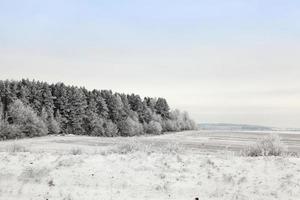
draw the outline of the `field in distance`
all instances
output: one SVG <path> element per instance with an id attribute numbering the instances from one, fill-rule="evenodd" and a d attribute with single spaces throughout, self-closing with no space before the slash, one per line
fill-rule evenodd
<path id="1" fill-rule="evenodd" d="M 165 134 L 164 135 L 150 136 L 145 135 L 136 137 L 115 137 L 111 138 L 103 137 L 76 136 L 72 135 L 60 136 L 49 136 L 34 138 L 30 138 L 19 140 L 2 141 L 0 144 L 0 150 L 5 150 L 6 146 L 12 144 L 20 144 L 30 148 L 33 151 L 59 152 L 68 151 L 73 148 L 79 148 L 88 153 L 92 153 L 98 150 L 108 149 L 118 144 L 124 144 L 132 142 L 137 142 L 153 146 L 164 146 L 170 144 L 178 145 L 184 148 L 185 151 L 191 151 L 194 153 L 221 153 L 230 151 L 237 154 L 248 146 L 254 144 L 258 139 L 273 133 L 278 134 L 283 142 L 288 148 L 289 152 L 296 152 L 300 153 L 300 132 L 292 131 L 223 131 L 202 130 L 198 131 L 190 131 Z"/>
<path id="2" fill-rule="evenodd" d="M 244 157 L 239 155 L 240 151 L 247 146 L 254 143 L 257 139 L 268 135 L 270 131 L 254 132 L 202 131 L 190 131 L 154 136 L 107 138 L 67 135 L 69 136 L 50 136 L 12 141 L 0 141 L 0 199 L 12 200 L 19 199 L 79 200 L 84 199 L 90 200 L 97 199 L 109 200 L 114 199 L 151 199 L 156 200 L 173 199 L 177 200 L 186 199 L 229 199 L 262 199 L 266 200 L 281 199 L 290 199 L 295 200 L 300 199 L 300 159 L 296 157 L 285 156 L 277 157 Z M 280 136 L 290 151 L 300 152 L 300 134 L 296 132 L 279 132 Z"/>

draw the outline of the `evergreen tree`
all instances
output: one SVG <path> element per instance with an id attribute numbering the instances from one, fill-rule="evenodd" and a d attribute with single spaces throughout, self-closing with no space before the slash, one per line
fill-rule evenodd
<path id="1" fill-rule="evenodd" d="M 158 114 L 162 116 L 162 118 L 166 119 L 169 118 L 169 113 L 170 109 L 168 104 L 167 101 L 163 98 L 158 98 L 156 103 L 155 105 L 155 109 L 157 113 Z"/>
<path id="2" fill-rule="evenodd" d="M 102 118 L 107 119 L 109 116 L 109 110 L 107 104 L 105 100 L 101 95 L 101 92 L 96 90 L 93 90 L 92 95 L 96 104 L 97 111 L 95 112 Z"/>
<path id="3" fill-rule="evenodd" d="M 33 81 L 33 84 L 31 84 L 30 92 L 31 92 L 29 101 L 30 105 L 35 111 L 37 114 L 41 114 L 42 108 L 43 107 L 42 102 L 42 91 L 41 84 L 42 83 Z"/>
<path id="4" fill-rule="evenodd" d="M 153 112 L 155 112 L 155 107 L 157 99 L 148 97 L 145 97 L 144 100 L 145 103 L 149 109 Z"/>
<path id="5" fill-rule="evenodd" d="M 59 134 L 60 132 L 60 126 L 59 124 L 55 119 L 52 113 L 52 112 L 47 111 L 47 109 L 45 108 L 43 108 L 41 114 L 41 118 L 45 124 L 47 128 L 49 134 Z"/>
<path id="6" fill-rule="evenodd" d="M 1 80 L 0 89 L 1 99 L 3 106 L 4 114 L 4 118 L 8 117 L 7 116 L 7 114 L 9 107 L 9 105 L 16 100 L 16 96 L 11 89 L 10 82 L 7 80 L 3 82 Z"/>
<path id="7" fill-rule="evenodd" d="M 3 104 L 0 100 L 0 119 L 1 121 L 4 117 L 4 115 L 3 110 L 4 112 L 3 105 Z"/>
<path id="8" fill-rule="evenodd" d="M 141 123 L 149 123 L 151 119 L 151 116 L 148 108 L 146 103 L 142 101 L 139 95 L 135 95 L 133 94 L 128 96 L 128 100 L 132 110 L 136 112 L 137 112 L 140 124 Z"/>
<path id="9" fill-rule="evenodd" d="M 105 120 L 101 118 L 95 113 L 90 113 L 90 115 L 86 118 L 84 119 L 88 120 L 85 122 L 86 127 L 86 131 L 88 135 L 95 136 L 105 136 Z"/>
<path id="10" fill-rule="evenodd" d="M 68 113 L 68 122 L 67 126 L 66 131 L 69 134 L 75 134 L 79 135 L 85 133 L 83 126 L 83 120 L 85 116 L 85 110 L 87 106 L 87 103 L 84 95 L 82 91 L 79 89 L 75 87 L 71 87 L 68 92 L 68 98 L 69 96 L 68 103 L 67 111 Z"/>
<path id="11" fill-rule="evenodd" d="M 17 98 L 21 100 L 25 105 L 29 105 L 30 93 L 29 84 L 30 86 L 30 81 L 28 80 L 22 79 L 22 81 L 18 83 L 18 89 Z"/>
<path id="12" fill-rule="evenodd" d="M 88 106 L 87 105 L 86 114 L 84 120 L 84 128 L 87 135 L 100 136 L 104 136 L 105 134 L 104 123 L 104 119 L 101 118 L 101 115 L 98 115 L 97 101 L 96 103 L 95 98 L 95 97 L 93 93 L 86 93 Z"/>
<path id="13" fill-rule="evenodd" d="M 120 94 L 118 95 L 122 98 L 121 99 L 123 105 L 124 117 L 125 118 L 130 115 L 130 112 L 132 112 L 131 107 L 130 105 L 126 94 Z"/>
<path id="14" fill-rule="evenodd" d="M 122 101 L 119 95 L 114 95 L 111 91 L 103 90 L 105 91 L 101 91 L 101 93 L 104 98 L 108 108 L 109 112 L 109 118 L 112 122 L 116 123 L 121 120 L 122 120 L 123 116 L 122 114 L 123 106 Z"/>
<path id="15" fill-rule="evenodd" d="M 53 98 L 51 90 L 48 84 L 44 83 L 43 83 L 41 87 L 41 94 L 42 98 L 41 99 L 42 103 L 41 101 L 42 106 L 45 110 L 49 116 L 53 116 L 54 110 L 53 111 L 54 105 Z"/>
<path id="16" fill-rule="evenodd" d="M 62 83 L 59 83 L 50 85 L 44 82 L 36 81 L 29 81 L 27 78 L 20 81 L 0 81 L 0 139 L 16 138 L 26 136 L 36 136 L 48 134 L 68 133 L 71 134 L 82 134 L 98 136 L 128 136 L 137 135 L 145 133 L 152 134 L 158 134 L 162 131 L 174 131 L 195 129 L 196 125 L 189 117 L 187 113 L 182 113 L 176 110 L 171 112 L 167 102 L 164 98 L 157 98 L 145 97 L 143 101 L 139 95 L 133 94 L 130 95 L 115 93 L 109 90 L 97 90 L 89 91 L 82 87 L 67 86 Z"/>
<path id="17" fill-rule="evenodd" d="M 67 126 L 69 122 L 68 111 L 69 113 L 68 104 L 69 104 L 67 91 L 67 87 L 62 83 L 58 83 L 56 84 L 51 86 L 52 90 L 52 93 L 54 97 L 54 110 L 56 121 L 58 121 L 62 130 L 63 133 L 66 133 Z"/>

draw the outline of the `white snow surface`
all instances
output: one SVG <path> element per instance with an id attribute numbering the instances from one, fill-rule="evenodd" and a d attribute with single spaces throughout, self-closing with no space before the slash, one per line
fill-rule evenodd
<path id="1" fill-rule="evenodd" d="M 266 200 L 281 199 L 300 200 L 300 158 L 294 157 L 258 157 L 254 158 L 238 156 L 226 151 L 213 152 L 198 150 L 193 146 L 185 145 L 183 138 L 192 137 L 192 134 L 200 134 L 190 132 L 150 137 L 120 138 L 98 138 L 79 136 L 57 136 L 0 142 L 0 199 L 7 200 L 41 200 L 115 200 L 119 199 L 126 200 L 141 200 L 145 199 L 158 200 L 170 199 L 175 200 L 193 200 L 197 197 L 201 200 L 217 200 L 221 199 L 232 200 Z M 192 140 L 199 143 L 201 148 L 208 143 L 214 143 L 208 138 L 198 138 L 194 135 Z M 167 143 L 161 143 L 157 141 L 164 141 Z M 182 136 L 187 133 L 187 137 Z"/>

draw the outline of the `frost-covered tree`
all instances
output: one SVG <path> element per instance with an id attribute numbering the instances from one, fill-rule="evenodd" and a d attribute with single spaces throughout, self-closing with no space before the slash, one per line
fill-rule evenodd
<path id="1" fill-rule="evenodd" d="M 178 131 L 189 130 L 193 130 L 197 129 L 195 122 L 189 118 L 187 112 L 185 112 L 181 113 L 180 111 L 176 109 L 176 110 L 170 112 L 170 114 L 169 119 L 163 121 L 163 130 L 166 131 Z"/>
<path id="2" fill-rule="evenodd" d="M 87 107 L 87 103 L 83 91 L 75 87 L 71 87 L 71 88 L 68 92 L 68 104 L 67 108 L 68 116 L 68 122 L 66 132 L 69 134 L 75 134 L 79 135 L 84 134 L 83 122 L 85 115 L 85 110 Z"/>
<path id="3" fill-rule="evenodd" d="M 66 133 L 66 131 L 69 121 L 69 110 L 68 105 L 69 107 L 68 92 L 68 87 L 66 86 L 62 83 L 58 83 L 54 85 L 51 85 L 52 90 L 52 94 L 54 97 L 54 110 L 56 121 L 58 121 L 62 130 L 63 133 Z"/>
<path id="4" fill-rule="evenodd" d="M 16 100 L 10 105 L 8 113 L 9 118 L 11 123 L 17 125 L 20 129 L 23 134 L 28 137 L 40 136 L 47 135 L 48 132 L 46 124 L 38 116 L 31 107 L 27 106 L 24 105 L 20 100 Z"/>
<path id="5" fill-rule="evenodd" d="M 62 133 L 104 136 L 127 136 L 143 134 L 156 134 L 167 131 L 176 131 L 193 129 L 196 127 L 194 122 L 190 119 L 187 113 L 181 113 L 178 111 L 171 111 L 165 98 L 156 98 L 146 97 L 142 100 L 140 96 L 136 94 L 127 95 L 113 92 L 109 90 L 94 90 L 90 91 L 86 89 L 73 86 L 68 86 L 62 83 L 50 84 L 39 81 L 31 81 L 27 79 L 23 79 L 20 81 L 0 81 L 0 110 L 2 133 L 1 138 L 9 138 L 50 134 L 55 134 Z M 32 131 L 28 131 L 31 127 Z M 24 114 L 17 114 L 19 112 Z"/>
<path id="6" fill-rule="evenodd" d="M 151 134 L 161 134 L 162 132 L 162 127 L 160 123 L 156 121 L 151 121 L 147 124 L 144 124 L 144 129 L 146 133 Z"/>
<path id="7" fill-rule="evenodd" d="M 100 117 L 95 113 L 89 113 L 89 114 L 86 119 L 85 126 L 86 124 L 86 133 L 87 131 L 88 135 L 95 136 L 105 136 L 106 129 L 105 128 L 105 119 L 104 119 Z M 113 130 L 112 131 L 113 133 Z"/>
<path id="8" fill-rule="evenodd" d="M 110 137 L 119 136 L 119 131 L 117 125 L 110 120 L 106 120 L 104 124 L 105 134 L 104 132 L 105 136 Z"/>
<path id="9" fill-rule="evenodd" d="M 139 122 L 137 118 L 133 118 L 129 117 L 128 118 L 119 122 L 118 123 L 118 127 L 121 135 L 124 136 L 129 136 L 140 135 L 144 133 L 142 124 Z"/>
<path id="10" fill-rule="evenodd" d="M 53 112 L 48 113 L 45 108 L 43 108 L 41 114 L 41 118 L 45 124 L 46 124 L 47 128 L 49 134 L 59 134 L 61 129 L 60 130 L 60 126 L 59 124 L 54 117 L 52 113 Z"/>
<path id="11" fill-rule="evenodd" d="M 167 99 L 162 98 L 158 98 L 155 105 L 155 109 L 157 113 L 158 114 L 162 116 L 162 118 L 166 119 L 169 118 L 169 111 L 170 109 L 168 104 L 166 100 Z"/>
<path id="12" fill-rule="evenodd" d="M 25 135 L 21 130 L 20 126 L 15 124 L 10 124 L 5 120 L 1 119 L 0 122 L 0 140 L 12 139 L 25 137 Z"/>
<path id="13" fill-rule="evenodd" d="M 116 123 L 121 120 L 122 120 L 122 116 L 123 106 L 122 100 L 118 94 L 113 94 L 112 91 L 104 90 L 102 92 L 101 90 L 101 95 L 102 95 L 106 102 L 109 113 L 108 119 L 109 118 L 112 122 Z"/>

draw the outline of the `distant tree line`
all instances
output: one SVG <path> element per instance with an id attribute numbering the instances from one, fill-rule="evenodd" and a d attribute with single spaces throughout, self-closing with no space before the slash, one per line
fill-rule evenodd
<path id="1" fill-rule="evenodd" d="M 186 112 L 181 113 L 177 110 L 171 111 L 167 102 L 164 98 L 157 98 L 145 97 L 143 100 L 139 95 L 133 94 L 129 95 L 117 93 L 107 90 L 94 90 L 90 91 L 82 87 L 67 86 L 63 83 L 49 84 L 44 82 L 34 81 L 24 79 L 20 81 L 0 81 L 0 140 L 27 137 L 41 136 L 49 134 L 69 134 L 112 137 L 115 136 L 131 136 L 145 134 L 160 134 L 164 132 L 171 131 L 191 130 L 196 128 L 195 123 L 191 120 Z"/>

